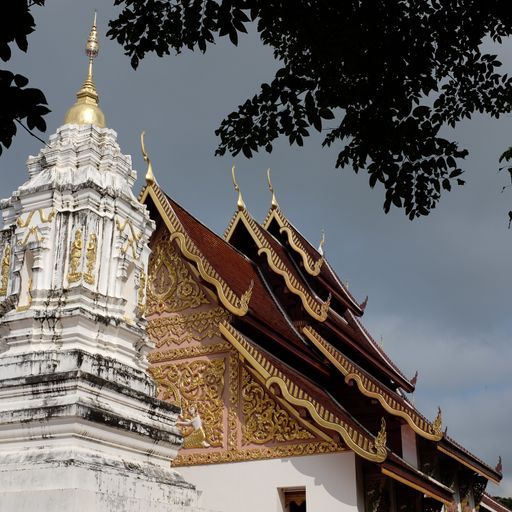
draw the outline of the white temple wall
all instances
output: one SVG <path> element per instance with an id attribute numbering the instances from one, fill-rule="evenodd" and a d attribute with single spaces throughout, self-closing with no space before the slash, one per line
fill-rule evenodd
<path id="1" fill-rule="evenodd" d="M 281 512 L 285 510 L 279 490 L 283 488 L 305 487 L 307 510 L 314 512 L 333 512 L 358 511 L 355 455 L 351 452 L 267 460 L 185 467 L 177 468 L 183 477 L 202 491 L 200 502 L 213 509 L 218 509 L 224 512 Z"/>

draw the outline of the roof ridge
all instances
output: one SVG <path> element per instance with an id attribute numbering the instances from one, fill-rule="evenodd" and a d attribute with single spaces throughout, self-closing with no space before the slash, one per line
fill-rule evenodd
<path id="1" fill-rule="evenodd" d="M 415 432 L 426 439 L 438 442 L 443 436 L 440 424 L 433 424 L 420 413 L 411 404 L 407 403 L 407 407 L 399 402 L 406 401 L 400 395 L 379 382 L 368 372 L 355 363 L 330 344 L 311 326 L 305 326 L 302 331 L 308 338 L 334 365 L 343 374 L 346 384 L 353 380 L 363 395 L 372 398 L 376 398 L 385 410 L 389 413 L 403 418 Z"/>
<path id="2" fill-rule="evenodd" d="M 304 247 L 300 239 L 296 235 L 299 231 L 288 220 L 284 215 L 280 208 L 274 208 L 273 211 L 275 217 L 281 221 L 280 233 L 284 232 L 287 236 L 291 247 L 301 256 L 306 272 L 312 276 L 315 277 L 320 274 L 321 268 L 325 261 L 324 256 L 319 254 L 316 260 L 310 255 Z M 267 230 L 266 222 L 263 223 L 263 228 Z"/>
<path id="3" fill-rule="evenodd" d="M 312 292 L 305 287 L 289 270 L 286 265 L 274 249 L 262 232 L 263 231 L 269 236 L 273 236 L 262 228 L 246 210 L 240 210 L 236 214 L 230 228 L 231 234 L 236 221 L 240 219 L 244 224 L 252 236 L 258 247 L 258 254 L 265 254 L 268 263 L 274 272 L 280 275 L 284 278 L 287 288 L 294 294 L 299 296 L 304 307 L 311 317 L 320 322 L 327 320 L 330 304 L 330 296 L 324 301 L 318 297 L 313 296 Z M 281 243 L 274 239 L 277 244 Z"/>
<path id="4" fill-rule="evenodd" d="M 328 261 L 325 255 L 319 253 L 318 251 L 292 222 L 286 217 L 280 208 L 272 208 L 268 213 L 262 225 L 267 232 L 273 218 L 280 224 L 280 233 L 285 233 L 291 247 L 302 259 L 306 271 L 310 276 L 322 278 L 322 269 L 327 268 L 332 277 L 353 306 L 362 314 L 364 309 L 339 278 Z M 307 248 L 305 248 L 301 238 L 310 248 L 310 249 L 317 257 L 316 259 L 309 253 Z"/>
<path id="5" fill-rule="evenodd" d="M 414 389 L 414 386 L 410 382 L 410 381 L 390 358 L 381 347 L 377 344 L 372 336 L 359 319 L 348 310 L 347 311 L 351 318 L 350 319 L 358 326 L 362 333 L 368 340 L 376 350 L 377 352 L 394 372 L 395 372 L 406 382 Z"/>
<path id="6" fill-rule="evenodd" d="M 224 306 L 232 313 L 238 316 L 244 316 L 249 311 L 249 303 L 252 293 L 253 282 L 249 287 L 239 298 L 238 296 L 217 272 L 193 242 L 174 211 L 170 201 L 173 201 L 154 183 L 150 183 L 146 189 L 147 193 L 141 195 L 141 200 L 145 200 L 150 195 L 160 213 L 170 232 L 170 240 L 176 242 L 183 256 L 189 260 L 194 262 L 202 278 L 207 282 L 215 286 L 217 290 L 219 298 Z"/>
<path id="7" fill-rule="evenodd" d="M 445 432 L 443 436 L 443 440 L 474 460 L 476 462 L 486 469 L 490 474 L 499 475 L 498 479 L 489 475 L 486 475 L 486 479 L 487 478 L 498 484 L 501 479 L 503 475 L 494 468 L 493 468 L 481 459 L 475 455 L 451 437 Z M 439 450 L 447 455 L 451 455 L 446 449 L 438 445 Z"/>

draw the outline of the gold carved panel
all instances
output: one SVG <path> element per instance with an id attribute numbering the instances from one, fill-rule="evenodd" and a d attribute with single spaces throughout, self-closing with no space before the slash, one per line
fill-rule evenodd
<path id="1" fill-rule="evenodd" d="M 201 360 L 171 363 L 152 367 L 150 371 L 157 382 L 159 398 L 182 407 L 182 417 L 186 420 L 191 419 L 192 407 L 198 412 L 201 418 L 207 443 L 212 447 L 223 447 L 223 434 L 224 404 L 223 399 L 225 383 L 225 363 L 224 359 Z M 185 436 L 190 432 L 183 431 Z"/>
<path id="2" fill-rule="evenodd" d="M 180 345 L 184 343 L 189 343 L 193 341 L 199 341 L 216 336 L 220 336 L 220 332 L 218 326 L 220 322 L 229 320 L 230 315 L 223 307 L 216 307 L 205 312 L 195 313 L 187 315 L 180 315 L 169 317 L 159 317 L 148 320 L 148 332 L 158 349 L 165 344 L 171 344 Z"/>
<path id="3" fill-rule="evenodd" d="M 262 385 L 253 379 L 247 370 L 243 367 L 242 402 L 242 407 L 244 418 L 242 429 L 242 441 L 243 445 L 252 444 L 263 444 L 272 441 L 282 442 L 313 439 L 315 436 L 301 426 L 295 418 L 275 401 L 269 395 Z"/>
<path id="4" fill-rule="evenodd" d="M 149 270 L 146 305 L 146 316 L 154 313 L 177 312 L 190 308 L 194 308 L 209 303 L 202 289 L 192 276 L 187 266 L 178 254 L 167 236 L 159 240 L 149 261 Z"/>

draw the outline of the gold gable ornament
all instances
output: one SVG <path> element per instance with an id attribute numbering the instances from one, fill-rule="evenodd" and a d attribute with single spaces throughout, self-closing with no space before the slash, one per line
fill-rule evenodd
<path id="1" fill-rule="evenodd" d="M 243 444 L 262 444 L 272 441 L 281 442 L 314 439 L 314 435 L 304 428 L 282 407 L 274 400 L 270 396 L 263 386 L 253 379 L 245 367 L 242 371 L 242 388 L 241 392 L 243 400 L 242 409 L 244 420 L 242 429 L 243 435 Z"/>
<path id="2" fill-rule="evenodd" d="M 146 315 L 165 312 L 179 312 L 189 308 L 195 308 L 203 304 L 207 305 L 208 301 L 201 287 L 193 278 L 185 262 L 181 259 L 168 237 L 164 237 L 159 242 L 150 258 L 146 302 Z"/>

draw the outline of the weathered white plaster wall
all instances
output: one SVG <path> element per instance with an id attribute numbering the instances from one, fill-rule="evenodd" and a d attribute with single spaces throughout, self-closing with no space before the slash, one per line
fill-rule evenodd
<path id="1" fill-rule="evenodd" d="M 279 459 L 199 466 L 178 468 L 183 477 L 202 491 L 200 502 L 206 504 L 210 508 L 223 510 L 223 512 L 282 512 L 283 510 L 278 489 L 285 487 L 306 487 L 307 510 L 313 512 L 357 511 L 356 462 L 353 452 L 344 453 L 317 455 Z"/>
<path id="2" fill-rule="evenodd" d="M 143 311 L 150 236 L 154 226 L 145 207 L 136 200 L 132 190 L 136 177 L 130 157 L 121 153 L 113 129 L 68 124 L 60 127 L 37 156 L 28 158 L 29 179 L 0 204 L 4 225 L 0 234 L 0 512 L 59 511 L 88 512 L 197 512 L 197 491 L 169 466 L 183 441 L 176 424 L 179 409 L 155 398 L 155 383 L 147 372 L 146 354 L 153 345 L 147 335 Z"/>

